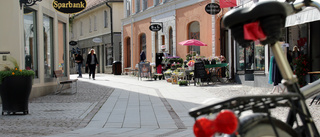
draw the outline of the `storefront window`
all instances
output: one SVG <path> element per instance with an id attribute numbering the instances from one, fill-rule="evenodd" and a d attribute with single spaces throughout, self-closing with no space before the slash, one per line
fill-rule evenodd
<path id="1" fill-rule="evenodd" d="M 59 68 L 57 69 L 62 70 L 62 71 L 65 77 L 66 75 L 67 77 L 66 68 L 67 68 L 65 63 L 66 55 L 65 56 L 66 50 L 66 24 L 62 22 L 58 22 L 58 41 L 59 45 L 58 43 L 59 50 L 58 54 L 60 55 L 58 55 L 59 59 L 58 57 L 59 62 L 58 66 Z"/>
<path id="2" fill-rule="evenodd" d="M 255 43 L 254 46 L 252 43 L 252 45 L 245 48 L 242 47 L 237 44 L 237 71 L 241 71 L 250 70 L 260 71 L 265 70 L 265 51 L 264 46 L 259 43 Z"/>
<path id="3" fill-rule="evenodd" d="M 308 44 L 307 46 L 308 30 L 308 26 L 307 24 L 304 24 L 300 25 L 289 27 L 289 50 L 294 51 L 294 47 L 297 46 L 299 49 L 300 53 L 305 54 L 307 54 Z"/>
<path id="4" fill-rule="evenodd" d="M 37 23 L 36 25 L 37 20 L 36 15 L 36 11 L 33 10 L 28 8 L 25 8 L 24 11 L 24 47 L 25 65 L 25 69 L 35 71 L 35 78 L 38 78 L 38 57 L 37 50 L 38 52 L 37 43 Z"/>
<path id="5" fill-rule="evenodd" d="M 53 49 L 53 20 L 52 18 L 45 15 L 43 17 L 43 23 L 44 31 L 43 29 L 44 43 L 44 70 L 45 78 L 52 78 L 53 76 L 54 65 L 53 56 L 54 58 Z"/>
<path id="6" fill-rule="evenodd" d="M 245 65 L 245 61 L 244 48 L 238 45 L 238 42 L 236 48 L 237 46 L 237 62 L 236 60 L 237 66 L 236 64 L 237 68 L 237 71 L 244 71 Z"/>
<path id="7" fill-rule="evenodd" d="M 106 44 L 105 53 L 107 53 L 106 58 L 107 58 L 106 61 L 107 61 L 106 64 L 108 65 L 112 65 L 113 63 L 112 51 L 112 47 L 111 44 Z"/>
<path id="8" fill-rule="evenodd" d="M 245 50 L 246 67 L 246 70 L 253 70 L 254 68 L 254 64 L 255 66 L 254 61 L 254 51 L 253 47 L 254 49 L 253 45 L 246 47 Z"/>
<path id="9" fill-rule="evenodd" d="M 254 68 L 254 70 L 261 70 L 261 71 L 265 70 L 265 50 L 264 46 L 259 43 L 255 43 L 254 54 L 255 52 Z"/>

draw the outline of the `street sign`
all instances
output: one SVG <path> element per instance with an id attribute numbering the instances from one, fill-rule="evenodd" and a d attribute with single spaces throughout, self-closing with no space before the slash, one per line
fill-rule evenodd
<path id="1" fill-rule="evenodd" d="M 156 31 L 154 32 L 158 31 L 162 29 L 161 25 L 157 24 L 153 24 L 149 26 L 149 29 L 152 31 Z"/>
<path id="2" fill-rule="evenodd" d="M 77 42 L 75 41 L 71 41 L 70 40 L 69 45 L 73 46 L 77 45 Z"/>
<path id="3" fill-rule="evenodd" d="M 208 14 L 214 15 L 218 14 L 221 10 L 220 5 L 215 3 L 210 3 L 206 5 L 205 10 Z"/>

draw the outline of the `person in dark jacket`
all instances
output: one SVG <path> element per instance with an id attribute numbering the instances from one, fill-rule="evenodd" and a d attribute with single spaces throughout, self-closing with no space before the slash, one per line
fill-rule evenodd
<path id="1" fill-rule="evenodd" d="M 91 77 L 91 73 L 92 75 L 93 80 L 95 80 L 95 72 L 96 66 L 97 66 L 99 65 L 94 49 L 91 49 L 90 54 L 87 55 L 86 67 L 87 65 L 89 68 L 89 80 Z"/>
<path id="2" fill-rule="evenodd" d="M 83 57 L 81 55 L 77 54 L 75 54 L 75 61 L 78 65 L 78 67 L 77 67 L 79 75 L 78 78 L 82 78 L 82 73 L 81 68 L 82 70 Z"/>

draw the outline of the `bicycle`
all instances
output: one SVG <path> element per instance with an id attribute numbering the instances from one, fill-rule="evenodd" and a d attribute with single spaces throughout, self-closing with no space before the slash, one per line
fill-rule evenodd
<path id="1" fill-rule="evenodd" d="M 190 110 L 189 115 L 195 118 L 194 132 L 196 136 L 212 136 L 219 132 L 222 136 L 260 137 L 284 137 L 288 136 L 295 137 L 318 137 L 320 136 L 305 101 L 312 96 L 320 92 L 320 79 L 306 86 L 299 88 L 298 81 L 296 77 L 293 73 L 287 60 L 281 48 L 279 41 L 281 28 L 284 28 L 284 24 L 286 16 L 301 11 L 303 7 L 315 7 L 320 11 L 320 3 L 309 0 L 305 0 L 301 2 L 288 1 L 284 2 L 270 1 L 259 2 L 251 8 L 240 8 L 231 10 L 225 14 L 222 20 L 225 27 L 230 29 L 233 37 L 241 46 L 246 47 L 254 40 L 244 40 L 243 25 L 258 21 L 258 26 L 264 31 L 265 37 L 258 32 L 254 32 L 262 45 L 270 44 L 278 66 L 283 78 L 282 83 L 288 88 L 288 94 L 274 95 L 246 96 L 232 98 L 214 104 L 199 106 Z M 285 122 L 272 117 L 270 110 L 279 107 L 284 107 L 289 109 Z M 249 110 L 254 113 L 240 119 L 242 113 Z"/>

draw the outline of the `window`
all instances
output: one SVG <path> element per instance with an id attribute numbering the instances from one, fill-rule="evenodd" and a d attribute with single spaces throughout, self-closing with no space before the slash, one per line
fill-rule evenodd
<path id="1" fill-rule="evenodd" d="M 95 15 L 94 18 L 94 31 L 97 31 L 97 19 Z"/>
<path id="2" fill-rule="evenodd" d="M 43 33 L 44 39 L 44 67 L 45 73 L 44 71 L 45 78 L 52 78 L 53 76 L 54 64 L 53 43 L 53 19 L 51 17 L 44 15 L 43 18 L 44 29 Z"/>
<path id="3" fill-rule="evenodd" d="M 113 58 L 112 54 L 113 46 L 112 48 L 111 44 L 107 44 L 105 49 L 105 53 L 107 53 L 106 58 L 106 65 L 112 65 L 113 63 Z"/>
<path id="4" fill-rule="evenodd" d="M 127 16 L 127 17 L 131 15 L 131 0 L 127 0 L 126 6 Z"/>
<path id="5" fill-rule="evenodd" d="M 237 68 L 237 71 L 244 71 L 245 65 L 246 67 L 245 57 L 244 48 L 237 43 L 237 47 L 236 45 L 237 51 L 237 62 L 236 60 L 237 66 L 236 64 Z"/>
<path id="6" fill-rule="evenodd" d="M 154 5 L 156 5 L 154 6 L 159 5 L 160 0 L 154 0 Z"/>
<path id="7" fill-rule="evenodd" d="M 36 11 L 26 8 L 24 10 L 24 42 L 25 48 L 24 46 L 25 65 L 25 69 L 29 70 L 33 70 L 35 73 L 35 78 L 38 78 L 38 59 L 37 36 L 37 26 L 36 21 L 37 23 Z"/>
<path id="8" fill-rule="evenodd" d="M 146 45 L 146 36 L 144 33 L 140 35 L 140 49 L 143 50 L 144 50 L 145 54 L 145 55 L 149 55 L 147 54 Z M 140 56 L 140 53 L 139 54 Z"/>
<path id="9" fill-rule="evenodd" d="M 136 1 L 135 8 L 135 13 L 137 13 L 141 10 L 140 7 L 140 0 L 136 0 L 135 3 Z"/>
<path id="10" fill-rule="evenodd" d="M 165 35 L 161 35 L 162 41 L 162 45 L 165 45 Z"/>
<path id="11" fill-rule="evenodd" d="M 265 70 L 265 49 L 264 47 L 266 46 L 259 44 L 261 43 L 255 43 L 254 51 L 255 55 L 254 66 L 254 70 L 261 70 L 261 71 Z"/>
<path id="12" fill-rule="evenodd" d="M 265 69 L 265 46 L 260 44 L 259 42 L 254 43 L 256 44 L 252 44 L 252 45 L 245 48 L 244 48 L 237 43 L 237 71 L 251 70 L 260 71 L 264 71 Z"/>
<path id="13" fill-rule="evenodd" d="M 107 28 L 108 26 L 108 15 L 107 11 L 104 11 L 104 28 Z"/>
<path id="14" fill-rule="evenodd" d="M 148 6 L 148 0 L 143 0 L 143 10 L 146 10 Z"/>
<path id="15" fill-rule="evenodd" d="M 58 22 L 58 64 L 59 62 L 58 67 L 58 69 L 63 71 L 64 76 L 67 76 L 67 71 L 66 62 L 65 64 L 66 60 L 66 54 L 65 54 L 67 50 L 66 49 L 66 24 L 62 22 Z"/>
<path id="16" fill-rule="evenodd" d="M 126 42 L 127 50 L 127 67 L 131 67 L 131 46 L 130 42 L 131 44 L 131 39 L 129 38 L 128 37 L 126 41 L 127 43 Z"/>
<path id="17" fill-rule="evenodd" d="M 190 23 L 189 28 L 189 39 L 195 39 L 200 40 L 200 26 L 199 22 L 195 21 L 195 22 Z M 200 54 L 200 46 L 189 46 L 188 52 L 191 53 L 189 52 L 194 52 L 198 54 L 199 56 Z"/>

